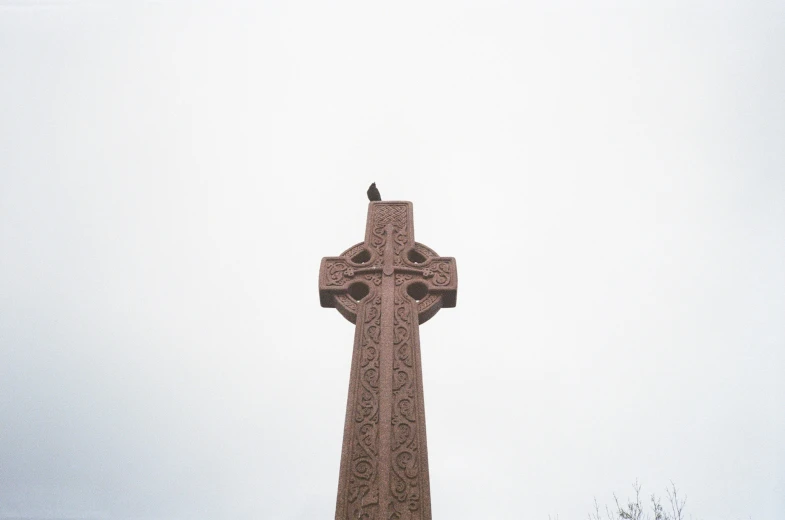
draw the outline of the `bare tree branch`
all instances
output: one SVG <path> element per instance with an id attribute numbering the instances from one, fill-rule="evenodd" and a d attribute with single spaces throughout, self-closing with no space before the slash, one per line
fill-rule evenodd
<path id="1" fill-rule="evenodd" d="M 606 520 L 688 520 L 685 512 L 686 496 L 680 496 L 675 484 L 671 481 L 670 487 L 666 487 L 667 505 L 663 506 L 662 500 L 654 494 L 650 494 L 650 510 L 644 507 L 641 496 L 642 487 L 637 479 L 631 484 L 635 492 L 632 499 L 627 499 L 625 503 L 621 502 L 614 492 L 613 497 L 613 502 L 611 506 L 605 505 Z M 602 520 L 601 511 L 598 501 L 595 496 L 593 510 L 588 513 L 588 520 Z M 666 506 L 670 506 L 671 512 L 666 511 Z"/>
<path id="2" fill-rule="evenodd" d="M 683 513 L 686 501 L 686 496 L 680 499 L 677 489 L 673 481 L 670 481 L 671 487 L 666 489 L 667 495 L 670 503 L 673 516 L 673 520 L 685 520 Z"/>

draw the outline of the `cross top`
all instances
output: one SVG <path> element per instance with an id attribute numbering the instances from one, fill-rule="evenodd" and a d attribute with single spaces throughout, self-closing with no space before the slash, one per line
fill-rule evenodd
<path id="1" fill-rule="evenodd" d="M 433 250 L 414 241 L 413 210 L 411 202 L 393 201 L 369 203 L 365 240 L 348 249 L 340 257 L 323 257 L 319 277 L 320 302 L 323 307 L 335 307 L 356 326 L 335 520 L 431 520 L 429 479 L 419 341 L 419 324 L 429 320 L 441 307 L 454 307 L 456 303 L 457 273 L 454 259 L 438 256 Z"/>
<path id="2" fill-rule="evenodd" d="M 394 274 L 397 287 L 405 283 L 405 291 L 417 304 L 418 323 L 424 323 L 443 307 L 455 307 L 457 290 L 457 275 L 454 258 L 439 257 L 432 249 L 414 241 L 413 207 L 411 202 L 399 201 L 370 202 L 366 224 L 365 241 L 352 246 L 337 257 L 324 257 L 321 263 L 319 288 L 321 307 L 336 307 L 350 322 L 355 323 L 358 305 L 374 286 L 380 286 L 383 274 Z"/>

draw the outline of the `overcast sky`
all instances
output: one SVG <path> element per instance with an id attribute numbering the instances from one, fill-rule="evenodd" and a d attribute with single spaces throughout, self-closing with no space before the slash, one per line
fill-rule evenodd
<path id="1" fill-rule="evenodd" d="M 413 201 L 417 240 L 458 261 L 458 307 L 444 310 L 420 329 L 434 519 L 512 520 L 585 518 L 593 502 L 628 496 L 637 477 L 645 493 L 662 495 L 670 479 L 688 495 L 687 508 L 696 520 L 785 519 L 785 5 L 782 1 L 599 2 L 591 9 L 566 3 L 478 2 L 103 2 L 0 0 L 0 517 L 142 520 L 333 519 L 354 328 L 334 310 L 319 307 L 317 276 L 321 257 L 335 255 L 364 238 L 367 184 L 376 180 L 384 198 Z"/>

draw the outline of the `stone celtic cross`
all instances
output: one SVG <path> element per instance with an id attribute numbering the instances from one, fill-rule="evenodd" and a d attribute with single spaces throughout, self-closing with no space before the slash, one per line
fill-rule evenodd
<path id="1" fill-rule="evenodd" d="M 414 241 L 413 211 L 411 202 L 369 202 L 364 242 L 355 245 L 339 256 L 322 258 L 319 277 L 319 293 L 322 307 L 336 307 L 343 316 L 356 325 L 341 461 L 335 520 L 431 520 L 430 494 L 419 339 L 419 325 L 433 316 L 441 307 L 454 307 L 456 302 L 457 276 L 455 259 L 438 256 L 433 250 Z"/>

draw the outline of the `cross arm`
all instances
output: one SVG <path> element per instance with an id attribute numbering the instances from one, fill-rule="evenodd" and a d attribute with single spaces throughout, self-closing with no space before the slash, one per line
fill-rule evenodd
<path id="1" fill-rule="evenodd" d="M 382 270 L 377 266 L 358 266 L 345 257 L 340 256 L 338 257 L 324 257 L 320 265 L 319 284 L 319 289 L 320 303 L 322 307 L 336 307 L 335 296 L 350 293 L 351 285 L 356 282 L 358 278 L 370 276 L 372 278 Z"/>
<path id="2" fill-rule="evenodd" d="M 416 271 L 420 276 L 427 289 L 428 293 L 441 295 L 442 299 L 442 307 L 449 308 L 455 307 L 457 295 L 457 268 L 455 258 L 451 257 L 430 257 L 427 262 L 421 265 L 417 265 Z"/>

